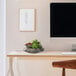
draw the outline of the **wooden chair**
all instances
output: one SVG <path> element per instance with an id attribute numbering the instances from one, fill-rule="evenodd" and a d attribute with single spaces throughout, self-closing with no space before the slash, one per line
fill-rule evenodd
<path id="1" fill-rule="evenodd" d="M 52 63 L 53 67 L 63 68 L 62 69 L 62 76 L 65 76 L 65 69 L 76 69 L 76 60 L 67 60 L 65 61 L 57 61 Z"/>

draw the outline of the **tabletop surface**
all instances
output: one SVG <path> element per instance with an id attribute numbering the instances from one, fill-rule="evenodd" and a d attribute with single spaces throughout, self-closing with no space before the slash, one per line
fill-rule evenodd
<path id="1" fill-rule="evenodd" d="M 28 53 L 24 51 L 20 51 L 19 50 L 15 51 L 11 51 L 7 53 L 7 57 L 9 55 L 13 56 L 14 55 L 30 55 L 34 56 L 37 55 L 35 56 L 43 55 L 41 56 L 47 55 L 45 56 L 49 55 L 47 56 L 56 55 L 60 56 L 65 55 L 63 56 L 68 55 L 68 56 L 71 55 L 76 56 L 76 52 L 68 51 L 45 51 L 38 53 Z"/>

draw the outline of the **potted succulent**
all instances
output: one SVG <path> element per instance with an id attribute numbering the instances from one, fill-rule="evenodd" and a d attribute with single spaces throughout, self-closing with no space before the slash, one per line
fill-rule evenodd
<path id="1" fill-rule="evenodd" d="M 25 44 L 26 48 L 26 50 L 24 51 L 31 53 L 36 53 L 40 52 L 44 50 L 41 44 L 38 40 L 33 40 L 33 41 Z"/>

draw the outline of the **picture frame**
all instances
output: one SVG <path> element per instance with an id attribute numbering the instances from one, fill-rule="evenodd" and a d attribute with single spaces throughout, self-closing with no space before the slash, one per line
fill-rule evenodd
<path id="1" fill-rule="evenodd" d="M 20 31 L 31 32 L 35 32 L 36 30 L 35 17 L 35 9 L 20 9 L 20 20 L 19 29 Z"/>

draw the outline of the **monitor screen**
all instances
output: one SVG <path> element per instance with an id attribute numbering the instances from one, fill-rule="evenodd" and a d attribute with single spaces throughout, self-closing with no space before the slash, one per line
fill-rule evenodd
<path id="1" fill-rule="evenodd" d="M 76 3 L 51 3 L 50 6 L 50 36 L 53 37 L 76 37 Z"/>

